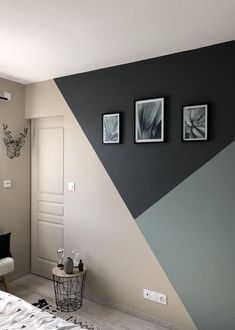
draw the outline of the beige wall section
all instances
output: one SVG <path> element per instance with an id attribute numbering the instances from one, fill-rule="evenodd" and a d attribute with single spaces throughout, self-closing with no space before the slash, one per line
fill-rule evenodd
<path id="1" fill-rule="evenodd" d="M 26 86 L 25 97 L 25 118 L 30 118 L 28 119 L 43 117 L 63 115 L 64 108 L 61 107 L 61 101 L 58 97 L 58 92 L 55 88 L 53 80 L 49 80 L 41 83 L 34 83 Z"/>
<path id="2" fill-rule="evenodd" d="M 11 159 L 7 157 L 6 151 L 6 147 L 3 141 L 4 134 L 2 128 L 3 123 L 7 124 L 12 133 L 13 137 L 18 136 L 26 127 L 30 128 L 30 121 L 25 120 L 25 86 L 8 80 L 0 79 L 0 93 L 7 92 L 12 93 L 12 100 L 7 102 L 0 100 L 0 183 L 0 233 L 12 232 L 11 243 L 11 249 L 15 262 L 15 269 L 14 276 L 18 276 L 30 270 L 30 132 L 28 132 L 23 149 L 22 147 L 20 157 Z M 12 188 L 7 189 L 2 187 L 4 178 L 12 180 Z"/>
<path id="3" fill-rule="evenodd" d="M 66 252 L 68 256 L 74 248 L 78 249 L 88 269 L 87 286 L 87 291 L 89 295 L 101 298 L 114 304 L 118 304 L 137 311 L 160 318 L 181 326 L 186 329 L 196 329 L 194 324 L 154 255 L 145 240 L 99 159 L 53 81 L 33 84 L 34 94 L 27 93 L 27 104 L 30 104 L 30 108 L 26 109 L 28 117 L 34 117 L 39 115 L 40 103 L 33 102 L 47 99 L 48 103 L 43 102 L 44 109 L 42 115 L 46 112 L 51 115 L 55 115 L 53 108 L 58 107 L 58 114 L 64 113 L 65 135 L 65 185 L 69 182 L 76 182 L 76 192 L 67 191 L 65 186 L 65 212 L 64 235 Z M 167 294 L 168 298 L 168 307 L 143 299 L 143 287 Z M 47 98 L 47 95 L 54 95 L 55 99 Z M 27 86 L 25 90 L 29 89 L 33 86 Z M 42 89 L 43 84 L 48 87 Z"/>

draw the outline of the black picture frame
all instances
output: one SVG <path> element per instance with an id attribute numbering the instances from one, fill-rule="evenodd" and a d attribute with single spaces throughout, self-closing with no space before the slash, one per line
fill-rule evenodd
<path id="1" fill-rule="evenodd" d="M 164 111 L 165 97 L 159 97 L 157 98 L 143 99 L 135 101 L 135 134 L 134 139 L 135 143 L 155 143 L 164 142 Z"/>
<path id="2" fill-rule="evenodd" d="M 194 105 L 186 105 L 182 106 L 182 141 L 185 142 L 189 142 L 208 141 L 208 105 L 209 104 L 205 103 L 204 104 Z"/>
<path id="3" fill-rule="evenodd" d="M 121 143 L 120 134 L 120 116 L 121 116 L 119 112 L 114 112 L 116 113 L 103 113 L 102 116 L 102 140 L 103 144 L 119 144 Z"/>

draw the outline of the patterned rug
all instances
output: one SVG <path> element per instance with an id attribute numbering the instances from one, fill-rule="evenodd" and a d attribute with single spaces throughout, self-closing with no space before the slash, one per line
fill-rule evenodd
<path id="1" fill-rule="evenodd" d="M 62 312 L 58 310 L 53 306 L 46 301 L 46 299 L 41 299 L 37 302 L 32 304 L 33 305 L 40 309 L 49 313 L 57 317 L 63 318 L 62 319 L 75 324 L 79 326 L 83 329 L 92 330 L 100 330 L 102 329 L 88 320 L 71 314 L 70 313 Z"/>

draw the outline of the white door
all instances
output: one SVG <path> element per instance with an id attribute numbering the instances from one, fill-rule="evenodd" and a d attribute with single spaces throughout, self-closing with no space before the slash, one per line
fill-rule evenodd
<path id="1" fill-rule="evenodd" d="M 57 249 L 63 247 L 64 217 L 64 122 L 63 117 L 50 117 L 46 118 L 36 119 L 32 120 L 32 140 L 31 144 L 32 160 L 32 212 L 31 220 L 32 224 L 31 229 L 31 265 L 32 273 L 48 278 L 52 278 L 51 270 L 56 265 L 58 260 L 57 253 Z"/>

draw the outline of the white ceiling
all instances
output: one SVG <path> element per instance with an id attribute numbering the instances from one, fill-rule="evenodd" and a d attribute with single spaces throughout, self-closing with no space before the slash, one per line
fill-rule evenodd
<path id="1" fill-rule="evenodd" d="M 26 83 L 44 80 L 71 74 L 135 61 L 213 44 L 235 39 L 235 0 L 0 0 L 0 77 Z"/>

